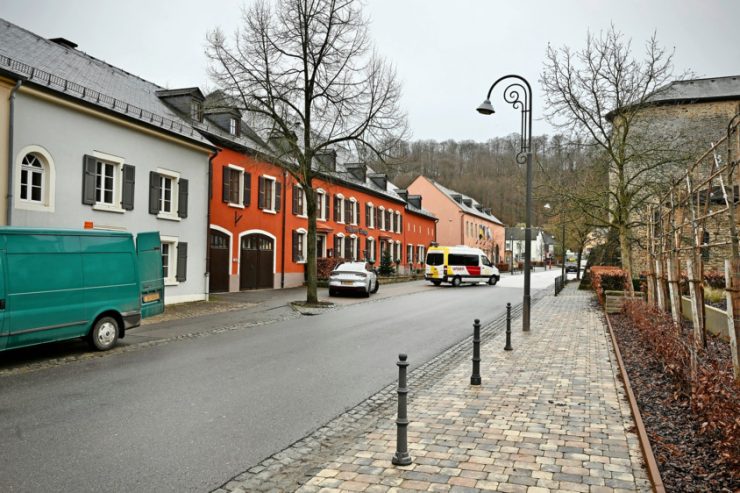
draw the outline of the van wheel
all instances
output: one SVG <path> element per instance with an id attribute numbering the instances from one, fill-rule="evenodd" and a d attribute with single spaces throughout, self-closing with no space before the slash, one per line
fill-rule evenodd
<path id="1" fill-rule="evenodd" d="M 114 347 L 118 339 L 119 329 L 119 325 L 116 319 L 112 317 L 102 317 L 96 321 L 90 334 L 90 343 L 94 349 L 101 351 L 105 351 Z"/>
<path id="2" fill-rule="evenodd" d="M 488 281 L 488 284 L 492 286 L 495 286 L 497 283 L 499 279 L 497 276 L 491 276 Z"/>
<path id="3" fill-rule="evenodd" d="M 453 287 L 458 287 L 461 285 L 461 281 L 460 277 L 454 277 L 451 282 Z"/>
<path id="4" fill-rule="evenodd" d="M 431 281 L 434 286 L 440 286 L 442 281 L 440 280 L 433 280 Z"/>

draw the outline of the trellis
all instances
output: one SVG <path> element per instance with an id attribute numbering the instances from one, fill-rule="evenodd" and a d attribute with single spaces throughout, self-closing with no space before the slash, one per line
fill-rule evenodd
<path id="1" fill-rule="evenodd" d="M 706 320 L 704 315 L 703 282 L 705 270 L 704 256 L 711 251 L 724 257 L 727 305 L 727 319 L 735 378 L 740 380 L 740 361 L 738 353 L 738 341 L 740 334 L 740 248 L 738 241 L 737 208 L 740 203 L 740 183 L 735 173 L 740 160 L 740 113 L 728 123 L 726 136 L 711 145 L 710 149 L 691 165 L 683 175 L 673 182 L 669 190 L 649 209 L 648 232 L 649 269 L 647 282 L 649 303 L 667 311 L 670 307 L 673 320 L 679 324 L 681 319 L 681 262 L 685 261 L 693 318 L 693 355 L 706 346 Z M 711 240 L 708 233 L 712 228 L 726 236 Z"/>

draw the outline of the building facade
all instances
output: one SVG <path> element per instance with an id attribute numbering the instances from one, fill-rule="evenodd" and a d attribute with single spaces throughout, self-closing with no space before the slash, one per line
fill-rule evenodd
<path id="1" fill-rule="evenodd" d="M 131 231 L 160 231 L 167 303 L 201 300 L 207 296 L 205 256 L 206 250 L 208 161 L 215 148 L 190 125 L 167 108 L 156 95 L 161 88 L 77 50 L 75 44 L 63 39 L 46 40 L 0 19 L 0 67 L 6 80 L 13 82 L 13 99 L 3 98 L 0 106 L 13 133 L 6 145 L 7 156 L 0 174 L 8 191 L 4 217 L 6 225 L 32 227 L 89 228 Z M 13 105 L 10 119 L 10 100 Z"/>
<path id="2" fill-rule="evenodd" d="M 425 208 L 438 217 L 437 230 L 437 242 L 442 245 L 463 245 L 479 248 L 486 252 L 494 263 L 502 262 L 504 253 L 505 225 L 492 213 L 490 208 L 485 208 L 471 197 L 455 192 L 424 176 L 418 176 L 408 187 L 408 192 L 423 197 Z"/>

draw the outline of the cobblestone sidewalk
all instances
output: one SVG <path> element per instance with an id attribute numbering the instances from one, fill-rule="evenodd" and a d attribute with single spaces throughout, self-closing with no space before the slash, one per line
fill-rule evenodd
<path id="1" fill-rule="evenodd" d="M 600 313 L 590 306 L 590 293 L 580 292 L 571 284 L 557 298 L 548 295 L 533 306 L 531 331 L 523 334 L 519 320 L 512 324 L 512 352 L 503 351 L 504 335 L 500 326 L 484 331 L 481 368 L 482 386 L 470 387 L 471 362 L 461 353 L 470 351 L 468 340 L 409 375 L 409 451 L 414 463 L 401 468 L 390 463 L 396 444 L 394 386 L 389 387 L 312 435 L 226 484 L 219 492 L 296 491 L 303 493 L 352 491 L 375 492 L 434 491 L 467 492 L 490 491 L 538 493 L 551 492 L 651 492 L 629 409 L 619 382 L 615 358 Z M 302 470 L 301 486 L 289 487 L 291 479 Z"/>

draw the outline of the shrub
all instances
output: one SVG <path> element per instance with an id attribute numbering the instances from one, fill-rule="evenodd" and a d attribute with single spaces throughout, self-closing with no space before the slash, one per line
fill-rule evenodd
<path id="1" fill-rule="evenodd" d="M 706 285 L 712 288 L 717 289 L 725 289 L 725 277 L 724 273 L 716 270 L 706 271 L 704 274 L 704 281 Z"/>
<path id="2" fill-rule="evenodd" d="M 609 290 L 627 290 L 627 275 L 621 268 L 609 266 L 593 266 L 590 270 L 590 274 L 591 284 L 596 293 L 600 303 L 604 304 L 604 291 Z"/>
<path id="3" fill-rule="evenodd" d="M 710 286 L 704 286 L 703 293 L 704 291 L 704 300 L 709 303 L 716 304 L 720 303 L 725 299 L 726 295 L 724 289 L 714 288 Z"/>
<path id="4" fill-rule="evenodd" d="M 500 272 L 508 272 L 509 270 L 509 264 L 505 263 L 499 263 L 496 265 Z"/>
<path id="5" fill-rule="evenodd" d="M 326 258 L 322 257 L 316 259 L 317 265 L 317 279 L 324 280 L 328 279 L 331 273 L 337 265 L 345 261 L 345 259 L 341 258 L 333 258 L 335 257 Z"/>
<path id="6" fill-rule="evenodd" d="M 729 467 L 737 469 L 740 465 L 740 391 L 740 384 L 734 380 L 732 364 L 729 358 L 722 359 L 719 351 L 700 348 L 695 350 L 690 328 L 684 324 L 676 325 L 669 315 L 655 307 L 650 306 L 641 300 L 631 299 L 624 302 L 624 312 L 636 329 L 641 342 L 652 351 L 665 370 L 690 399 L 692 413 L 699 423 L 701 432 L 713 437 L 715 445 L 720 451 L 723 460 Z M 692 352 L 696 353 L 695 358 L 696 370 L 692 373 Z"/>

